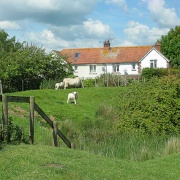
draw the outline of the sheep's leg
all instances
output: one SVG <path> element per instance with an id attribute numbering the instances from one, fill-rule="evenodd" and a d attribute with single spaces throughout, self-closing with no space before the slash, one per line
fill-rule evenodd
<path id="1" fill-rule="evenodd" d="M 74 103 L 76 104 L 76 99 L 74 99 Z"/>

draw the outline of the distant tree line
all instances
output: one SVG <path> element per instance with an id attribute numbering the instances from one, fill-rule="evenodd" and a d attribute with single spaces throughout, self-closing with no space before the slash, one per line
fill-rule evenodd
<path id="1" fill-rule="evenodd" d="M 54 58 L 52 54 L 46 54 L 44 49 L 41 47 L 37 47 L 32 44 L 29 44 L 26 42 L 21 43 L 17 41 L 15 37 L 9 38 L 9 36 L 4 30 L 0 29 L 0 65 L 1 63 L 0 70 L 0 80 L 2 81 L 3 87 L 4 92 L 9 92 L 25 90 L 34 89 L 39 89 L 42 80 L 57 79 L 62 79 L 72 73 L 72 66 L 68 63 L 62 63 L 62 59 L 66 60 L 66 57 L 62 57 L 62 56 Z"/>

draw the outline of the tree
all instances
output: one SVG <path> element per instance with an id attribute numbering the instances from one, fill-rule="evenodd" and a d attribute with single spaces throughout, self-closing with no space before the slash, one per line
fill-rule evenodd
<path id="1" fill-rule="evenodd" d="M 1 63 L 0 70 L 0 79 L 8 83 L 5 87 L 11 87 L 11 91 L 17 91 L 25 89 L 39 89 L 40 83 L 43 79 L 54 79 L 63 78 L 69 75 L 69 69 L 71 69 L 71 65 L 62 62 L 63 57 L 60 57 L 55 61 L 52 60 L 53 58 L 51 54 L 46 54 L 44 49 L 41 47 L 37 47 L 30 43 L 30 45 L 26 42 L 21 43 L 17 42 L 15 37 L 8 39 L 8 34 L 4 31 L 0 29 L 0 65 Z M 26 87 L 24 86 L 26 81 Z"/>
<path id="2" fill-rule="evenodd" d="M 161 45 L 161 50 L 164 55 L 170 60 L 170 66 L 174 68 L 180 68 L 180 26 L 175 26 L 175 28 L 170 29 L 170 30 L 167 35 L 163 35 L 159 41 Z"/>

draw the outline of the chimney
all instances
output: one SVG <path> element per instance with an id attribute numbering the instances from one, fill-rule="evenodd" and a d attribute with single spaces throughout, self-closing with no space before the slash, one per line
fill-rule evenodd
<path id="1" fill-rule="evenodd" d="M 107 41 L 104 42 L 104 47 L 110 47 L 110 43 L 108 39 Z"/>
<path id="2" fill-rule="evenodd" d="M 161 46 L 159 42 L 157 41 L 154 46 L 154 48 L 156 48 L 160 53 L 161 51 Z"/>

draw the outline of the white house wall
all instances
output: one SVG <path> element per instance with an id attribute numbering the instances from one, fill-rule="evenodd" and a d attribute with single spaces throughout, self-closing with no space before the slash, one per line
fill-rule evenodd
<path id="1" fill-rule="evenodd" d="M 106 73 L 114 73 L 113 70 L 113 65 L 115 65 L 116 64 L 93 64 L 96 65 L 96 72 L 94 73 L 90 73 L 90 65 L 93 65 L 91 64 L 86 64 L 84 65 L 77 65 L 78 70 L 74 72 L 74 75 L 85 79 L 88 78 L 95 78 L 100 75 Z M 144 68 L 150 68 L 150 60 L 157 60 L 157 68 L 167 68 L 168 66 L 168 64 L 167 60 L 154 49 L 151 50 L 149 54 L 148 54 L 142 59 L 140 61 L 141 70 Z M 119 65 L 119 72 L 115 72 L 118 74 L 125 75 L 125 72 L 127 72 L 126 76 L 127 75 L 138 75 L 138 63 L 135 63 L 135 69 L 132 69 L 132 64 L 134 63 L 123 63 L 119 64 L 117 63 L 116 65 Z"/>
<path id="2" fill-rule="evenodd" d="M 100 64 L 96 64 L 96 73 L 90 73 L 90 64 L 86 65 L 78 65 L 78 67 L 77 71 L 74 72 L 74 75 L 85 79 L 88 78 L 95 78 L 100 75 L 106 73 L 113 73 L 113 64 L 105 64 L 107 65 Z M 136 69 L 132 70 L 132 66 L 131 62 L 130 64 L 126 63 L 128 64 L 123 63 L 125 64 L 119 64 L 119 72 L 116 73 L 118 74 L 125 75 L 125 71 L 128 73 L 126 74 L 133 75 L 137 75 L 138 73 L 138 66 L 136 63 L 135 68 Z"/>
<path id="3" fill-rule="evenodd" d="M 132 69 L 132 63 L 121 63 L 123 64 L 119 64 L 119 74 L 124 75 L 125 75 L 125 73 L 126 71 L 128 75 L 137 75 L 138 73 L 138 66 L 139 65 L 135 64 L 135 69 Z M 107 64 L 107 73 L 112 73 L 113 71 L 113 64 Z"/>
<path id="4" fill-rule="evenodd" d="M 150 68 L 150 60 L 157 60 L 157 68 L 167 68 L 167 62 L 165 58 L 164 60 L 164 57 L 160 55 L 157 51 L 153 49 L 146 57 L 143 57 L 145 58 L 141 60 L 141 70 L 144 68 L 148 68 L 146 67 Z"/>
<path id="5" fill-rule="evenodd" d="M 82 78 L 86 79 L 89 78 L 93 78 L 93 79 L 100 75 L 104 73 L 103 68 L 102 70 L 103 65 L 96 65 L 96 73 L 90 73 L 90 64 L 86 64 L 88 65 L 78 65 L 78 67 L 77 71 L 74 72 L 74 75 L 79 77 Z"/>

